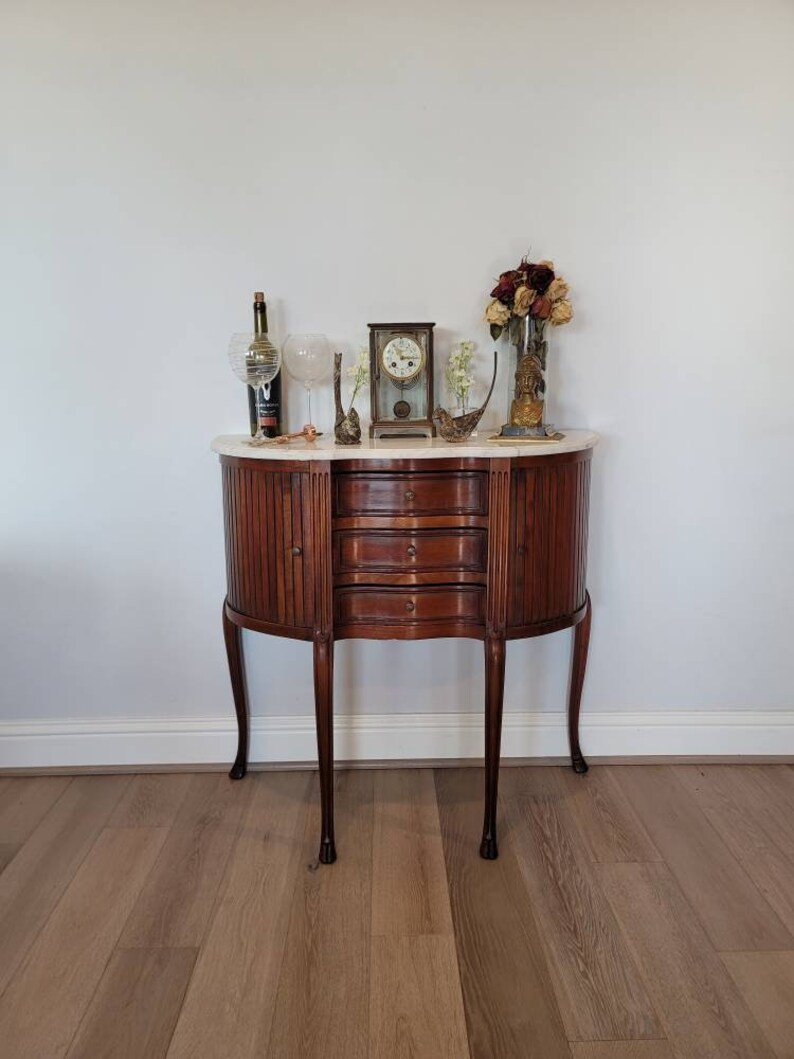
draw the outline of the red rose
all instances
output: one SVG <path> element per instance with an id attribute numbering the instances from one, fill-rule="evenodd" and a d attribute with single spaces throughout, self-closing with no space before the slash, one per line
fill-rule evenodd
<path id="1" fill-rule="evenodd" d="M 541 294 L 545 294 L 555 277 L 554 271 L 547 266 L 541 264 L 533 267 L 529 275 L 529 285 Z"/>
<path id="2" fill-rule="evenodd" d="M 524 277 L 521 272 L 516 270 L 502 273 L 496 286 L 491 292 L 491 297 L 497 299 L 504 304 L 508 305 L 512 303 L 514 292 L 517 286 L 523 281 Z"/>
<path id="3" fill-rule="evenodd" d="M 533 302 L 530 308 L 530 315 L 540 319 L 545 319 L 549 317 L 552 307 L 552 303 L 550 299 L 544 296 L 538 296 Z"/>

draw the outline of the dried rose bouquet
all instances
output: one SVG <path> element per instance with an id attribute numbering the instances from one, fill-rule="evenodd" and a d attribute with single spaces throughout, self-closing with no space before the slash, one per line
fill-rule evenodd
<path id="1" fill-rule="evenodd" d="M 541 339 L 547 325 L 560 326 L 570 321 L 573 315 L 572 304 L 568 298 L 569 286 L 562 277 L 555 274 L 553 262 L 543 260 L 536 264 L 528 261 L 525 256 L 515 269 L 503 272 L 491 293 L 492 300 L 487 307 L 484 317 L 490 326 L 491 336 L 496 340 L 511 322 L 529 317 L 534 325 L 533 329 Z"/>

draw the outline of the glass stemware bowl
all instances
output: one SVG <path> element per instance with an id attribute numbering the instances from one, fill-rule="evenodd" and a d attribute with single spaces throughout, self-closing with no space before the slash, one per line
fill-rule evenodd
<path id="1" fill-rule="evenodd" d="M 264 391 L 276 376 L 281 368 L 281 353 L 269 340 L 267 335 L 247 332 L 232 335 L 229 346 L 228 354 L 230 364 L 237 377 L 254 390 L 255 407 L 260 407 L 257 391 L 261 389 L 263 401 L 268 396 Z M 264 433 L 261 423 L 258 423 L 257 432 L 248 443 L 252 445 L 262 445 L 272 441 Z"/>
<path id="2" fill-rule="evenodd" d="M 286 368 L 290 376 L 301 383 L 307 391 L 308 413 L 308 426 L 312 426 L 311 399 L 312 386 L 327 376 L 331 367 L 331 351 L 327 337 L 322 333 L 290 334 L 283 344 L 283 357 Z"/>

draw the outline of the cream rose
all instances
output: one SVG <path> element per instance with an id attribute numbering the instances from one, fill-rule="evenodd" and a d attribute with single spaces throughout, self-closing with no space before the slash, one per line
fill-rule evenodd
<path id="1" fill-rule="evenodd" d="M 569 292 L 569 285 L 560 276 L 553 280 L 548 289 L 547 294 L 551 301 L 555 302 L 560 300 L 566 298 Z"/>
<path id="2" fill-rule="evenodd" d="M 511 313 L 510 309 L 494 298 L 487 307 L 485 314 L 485 320 L 490 324 L 500 326 L 506 325 L 510 317 Z"/>
<path id="3" fill-rule="evenodd" d="M 536 292 L 525 285 L 522 285 L 515 290 L 513 311 L 515 315 L 522 317 L 526 316 L 536 296 Z"/>
<path id="4" fill-rule="evenodd" d="M 560 299 L 552 304 L 549 320 L 553 326 L 560 326 L 567 323 L 572 319 L 573 313 L 572 305 L 570 301 L 566 299 Z"/>

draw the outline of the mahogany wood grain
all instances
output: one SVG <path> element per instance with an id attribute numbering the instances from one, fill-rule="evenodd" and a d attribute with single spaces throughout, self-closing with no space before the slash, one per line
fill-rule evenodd
<path id="1" fill-rule="evenodd" d="M 223 467 L 224 503 L 226 534 L 228 601 L 232 609 L 253 618 L 290 628 L 308 628 L 312 626 L 314 603 L 313 589 L 310 477 L 309 470 L 285 471 L 280 464 L 264 473 L 258 468 L 242 467 L 227 461 Z"/>
<path id="2" fill-rule="evenodd" d="M 231 621 L 228 612 L 228 604 L 224 602 L 222 617 L 224 637 L 238 729 L 238 741 L 236 757 L 229 774 L 231 779 L 238 780 L 245 776 L 247 769 L 249 733 L 249 723 L 247 693 L 243 652 L 241 627 Z"/>
<path id="3" fill-rule="evenodd" d="M 580 773 L 587 769 L 579 747 L 578 722 L 590 629 L 590 603 L 585 586 L 590 450 L 528 458 L 451 458 L 293 461 L 222 458 L 228 589 L 223 621 L 238 727 L 238 753 L 230 775 L 240 779 L 247 768 L 248 712 L 240 629 L 313 641 L 315 692 L 323 830 L 320 861 L 333 861 L 333 641 L 341 638 L 400 639 L 463 637 L 486 640 L 486 801 L 481 855 L 497 857 L 496 815 L 506 640 L 542 635 L 575 626 L 569 705 L 569 733 L 572 765 Z"/>
<path id="4" fill-rule="evenodd" d="M 489 861 L 498 857 L 497 829 L 497 805 L 506 655 L 505 631 L 506 627 L 509 572 L 509 558 L 504 545 L 508 530 L 510 495 L 510 459 L 492 459 L 489 468 L 489 506 L 490 520 L 488 558 L 487 603 L 485 655 L 485 787 L 483 831 L 480 848 L 480 856 Z"/>
<path id="5" fill-rule="evenodd" d="M 418 624 L 429 631 L 433 623 L 484 624 L 485 590 L 480 586 L 464 585 L 460 586 L 375 587 L 341 588 L 335 591 L 335 619 L 344 635 L 344 627 L 358 623 L 389 625 Z"/>
<path id="6" fill-rule="evenodd" d="M 329 460 L 311 464 L 311 525 L 312 549 L 315 557 L 313 595 L 314 605 L 313 636 L 313 667 L 321 807 L 321 833 L 319 859 L 321 863 L 330 864 L 336 860 L 334 832 L 333 723 L 333 669 L 334 653 L 332 599 L 333 569 L 331 523 L 331 478 Z"/>
<path id="7" fill-rule="evenodd" d="M 509 533 L 509 550 L 513 563 L 508 623 L 515 627 L 529 626 L 575 612 L 585 601 L 588 510 L 590 463 L 587 459 L 551 464 L 535 461 L 513 470 L 511 492 L 511 521 Z"/>
<path id="8" fill-rule="evenodd" d="M 382 530 L 378 532 L 344 531 L 334 533 L 334 574 L 357 573 L 362 580 L 374 572 L 401 573 L 430 572 L 438 581 L 439 575 L 446 577 L 452 572 L 469 571 L 486 574 L 487 535 L 485 531 L 476 529 L 397 531 Z"/>
<path id="9" fill-rule="evenodd" d="M 418 473 L 360 472 L 334 475 L 334 515 L 342 517 L 375 515 L 486 514 L 487 508 L 488 476 L 482 472 L 425 472 Z"/>
<path id="10" fill-rule="evenodd" d="M 579 714 L 588 654 L 591 624 L 591 604 L 589 593 L 586 593 L 585 612 L 581 621 L 575 625 L 572 665 L 567 716 L 568 739 L 573 771 L 582 775 L 588 771 L 588 766 L 582 754 L 579 741 Z"/>

